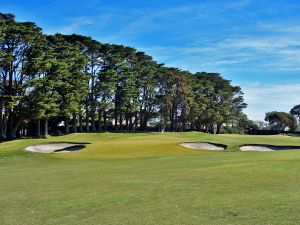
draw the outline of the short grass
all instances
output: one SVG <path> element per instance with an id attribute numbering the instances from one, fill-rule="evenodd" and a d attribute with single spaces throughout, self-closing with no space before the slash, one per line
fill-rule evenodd
<path id="1" fill-rule="evenodd" d="M 210 135 L 193 132 L 189 133 L 122 133 L 103 133 L 75 134 L 45 139 L 26 139 L 0 143 L 0 225 L 64 224 L 105 225 L 202 225 L 211 225 L 234 224 L 243 225 L 260 224 L 264 225 L 289 224 L 298 225 L 300 220 L 300 150 L 269 152 L 237 152 L 238 146 L 245 144 L 300 145 L 300 137 L 278 136 Z M 23 151 L 26 146 L 47 141 L 91 142 L 84 150 L 72 153 L 60 154 L 36 154 Z M 179 146 L 178 144 L 185 141 L 205 141 L 229 145 L 226 152 L 190 150 Z"/>

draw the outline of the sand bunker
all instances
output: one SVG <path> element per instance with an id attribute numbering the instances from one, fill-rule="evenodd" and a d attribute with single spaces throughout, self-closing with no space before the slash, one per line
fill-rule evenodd
<path id="1" fill-rule="evenodd" d="M 245 145 L 238 148 L 242 151 L 254 151 L 267 152 L 271 151 L 286 150 L 300 150 L 300 146 L 282 146 L 264 145 Z"/>
<path id="2" fill-rule="evenodd" d="M 42 153 L 68 153 L 83 149 L 85 146 L 84 144 L 80 143 L 61 142 L 59 143 L 43 143 L 30 146 L 29 146 L 24 150 L 28 151 Z"/>
<path id="3" fill-rule="evenodd" d="M 226 149 L 226 146 L 224 145 L 215 144 L 211 143 L 203 142 L 189 142 L 191 143 L 186 142 L 186 143 L 179 144 L 182 146 L 190 149 L 201 150 L 211 150 L 222 151 Z"/>

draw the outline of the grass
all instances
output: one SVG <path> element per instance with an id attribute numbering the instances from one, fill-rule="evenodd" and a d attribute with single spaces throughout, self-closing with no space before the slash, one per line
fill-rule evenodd
<path id="1" fill-rule="evenodd" d="M 228 224 L 249 225 L 254 224 L 277 225 L 300 224 L 300 151 L 252 152 L 237 152 L 238 146 L 245 144 L 300 145 L 300 137 L 271 136 L 212 135 L 190 132 L 192 133 L 139 133 L 135 134 L 105 133 L 74 134 L 60 137 L 51 137 L 47 139 L 26 139 L 0 143 L 0 225 L 62 224 L 145 225 L 196 225 L 200 224 L 217 225 Z M 65 154 L 35 154 L 22 151 L 26 146 L 37 143 L 54 141 L 91 142 L 84 150 Z M 188 150 L 177 145 L 185 141 L 205 141 L 229 145 L 226 152 Z"/>

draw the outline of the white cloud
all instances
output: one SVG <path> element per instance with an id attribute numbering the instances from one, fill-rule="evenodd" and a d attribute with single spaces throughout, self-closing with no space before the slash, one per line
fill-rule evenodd
<path id="1" fill-rule="evenodd" d="M 166 63 L 181 67 L 185 66 L 190 68 L 192 71 L 207 70 L 213 70 L 222 72 L 227 71 L 244 71 L 244 70 L 256 72 L 261 71 L 275 72 L 280 71 L 300 71 L 300 49 L 298 37 L 275 36 L 273 37 L 260 37 L 238 38 L 229 38 L 221 40 L 202 43 L 201 42 L 191 43 L 185 46 L 175 46 L 171 47 L 157 46 L 151 48 L 147 47 L 141 49 L 160 58 L 167 59 Z"/>
<path id="2" fill-rule="evenodd" d="M 59 27 L 47 28 L 49 29 L 45 30 L 45 33 L 50 34 L 60 33 L 65 34 L 71 34 L 79 32 L 81 28 L 86 26 L 93 25 L 94 23 L 93 19 L 88 17 L 77 17 L 79 18 L 71 19 L 71 21 L 66 25 L 64 25 Z"/>
<path id="3" fill-rule="evenodd" d="M 269 111 L 282 111 L 289 112 L 293 106 L 300 104 L 300 83 L 292 84 L 282 84 L 270 85 L 264 84 L 257 83 L 253 84 L 248 84 L 242 85 L 243 92 L 245 93 L 245 100 L 248 104 L 248 109 L 247 107 L 246 112 L 250 119 L 257 120 L 264 120 L 265 113 Z"/>

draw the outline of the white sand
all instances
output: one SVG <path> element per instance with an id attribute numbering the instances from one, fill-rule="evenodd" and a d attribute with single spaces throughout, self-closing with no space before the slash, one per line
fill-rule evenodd
<path id="1" fill-rule="evenodd" d="M 266 152 L 280 150 L 295 150 L 300 149 L 300 147 L 294 146 L 275 146 L 259 145 L 246 145 L 239 148 L 242 151 L 255 151 Z"/>
<path id="2" fill-rule="evenodd" d="M 72 147 L 77 148 L 79 147 L 79 144 L 69 143 L 41 143 L 43 144 L 38 144 L 30 146 L 29 146 L 24 150 L 28 151 L 42 153 L 62 153 L 73 152 L 71 151 L 75 149 L 72 149 Z M 66 148 L 71 148 L 71 149 L 62 150 Z"/>
<path id="3" fill-rule="evenodd" d="M 224 150 L 224 147 L 222 147 L 212 144 L 204 142 L 194 142 L 196 143 L 190 142 L 192 143 L 184 143 L 180 144 L 181 146 L 192 149 L 199 150 L 213 150 L 220 151 Z"/>
<path id="4" fill-rule="evenodd" d="M 253 146 L 249 145 L 247 146 L 243 146 L 239 148 L 241 151 L 259 151 L 263 152 L 274 151 L 274 150 L 268 147 L 262 146 Z"/>

